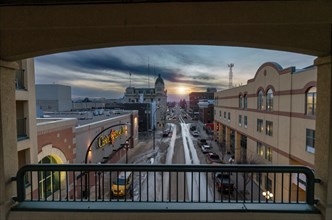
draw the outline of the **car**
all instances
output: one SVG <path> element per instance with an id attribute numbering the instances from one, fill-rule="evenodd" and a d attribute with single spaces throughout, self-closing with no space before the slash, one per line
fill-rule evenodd
<path id="1" fill-rule="evenodd" d="M 202 145 L 201 147 L 202 153 L 206 154 L 204 153 L 210 153 L 212 148 L 210 145 Z"/>
<path id="2" fill-rule="evenodd" d="M 206 159 L 207 163 L 211 164 L 215 163 L 219 164 L 223 163 L 218 154 L 214 153 L 207 153 L 207 157 Z"/>
<path id="3" fill-rule="evenodd" d="M 168 137 L 172 131 L 170 130 L 172 129 L 167 129 L 163 131 L 162 137 Z"/>
<path id="4" fill-rule="evenodd" d="M 200 147 L 204 145 L 208 145 L 207 142 L 207 140 L 205 139 L 199 139 L 198 142 L 198 146 Z"/>
<path id="5" fill-rule="evenodd" d="M 215 181 L 216 187 L 219 192 L 228 193 L 232 194 L 235 188 L 234 183 L 231 178 L 231 173 L 227 172 L 217 172 L 215 175 Z"/>
<path id="6" fill-rule="evenodd" d="M 199 132 L 197 131 L 193 131 L 192 134 L 193 137 L 198 137 L 199 136 Z"/>
<path id="7" fill-rule="evenodd" d="M 113 198 L 116 197 L 124 197 L 128 195 L 129 195 L 131 198 L 133 194 L 132 177 L 132 173 L 128 171 L 126 172 L 121 172 L 117 178 L 115 182 L 114 180 L 111 187 L 111 195 Z"/>

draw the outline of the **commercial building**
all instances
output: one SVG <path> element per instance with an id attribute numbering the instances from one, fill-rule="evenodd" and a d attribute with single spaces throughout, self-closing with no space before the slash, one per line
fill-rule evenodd
<path id="1" fill-rule="evenodd" d="M 36 102 L 37 106 L 41 108 L 44 111 L 70 111 L 72 108 L 71 91 L 71 87 L 69 86 L 54 84 L 38 84 L 40 85 L 36 85 Z"/>
<path id="2" fill-rule="evenodd" d="M 270 164 L 277 165 L 304 165 L 314 168 L 315 140 L 316 97 L 316 84 L 317 78 L 316 67 L 310 67 L 301 70 L 297 70 L 293 67 L 284 69 L 278 64 L 268 62 L 259 67 L 254 78 L 249 80 L 247 84 L 242 86 L 222 91 L 215 93 L 215 139 L 225 146 L 227 152 L 235 153 L 235 162 L 240 163 Z M 256 177 L 261 186 L 266 189 L 271 191 L 272 187 L 272 176 L 266 176 L 264 177 Z M 300 188 L 304 185 L 306 180 L 302 177 L 287 177 L 292 179 L 293 184 L 300 184 Z M 283 196 L 279 193 L 275 192 L 276 195 Z"/>
<path id="3" fill-rule="evenodd" d="M 156 128 L 161 128 L 165 126 L 166 122 L 165 123 L 167 111 L 167 90 L 165 89 L 165 85 L 164 81 L 159 74 L 158 78 L 156 79 L 154 88 L 143 88 L 127 87 L 123 99 L 125 103 L 151 103 L 150 109 L 147 110 L 149 117 L 152 121 L 153 126 L 156 126 Z"/>
<path id="4" fill-rule="evenodd" d="M 213 100 L 214 98 L 214 94 L 216 91 L 216 89 L 212 88 L 208 88 L 206 92 L 193 92 L 189 94 L 189 112 L 193 118 L 194 118 L 198 119 L 199 115 L 199 106 L 198 104 L 200 100 Z"/>

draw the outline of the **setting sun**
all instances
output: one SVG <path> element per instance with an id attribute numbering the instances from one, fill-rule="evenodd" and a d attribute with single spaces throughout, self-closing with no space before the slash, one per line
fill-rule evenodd
<path id="1" fill-rule="evenodd" d="M 180 94 L 185 94 L 189 93 L 189 88 L 184 86 L 179 86 L 177 89 L 177 93 Z"/>

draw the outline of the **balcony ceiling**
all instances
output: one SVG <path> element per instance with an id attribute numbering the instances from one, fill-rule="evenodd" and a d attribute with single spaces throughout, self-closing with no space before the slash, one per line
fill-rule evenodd
<path id="1" fill-rule="evenodd" d="M 118 46 L 141 45 L 181 44 L 238 46 L 282 50 L 308 54 L 318 56 L 331 55 L 332 11 L 332 2 L 328 0 L 295 0 L 273 1 L 266 0 L 254 1 L 249 0 L 245 1 L 193 1 L 165 1 L 161 0 L 157 1 L 148 0 L 142 1 L 99 0 L 95 1 L 80 0 L 48 0 L 44 1 L 30 0 L 4 0 L 0 5 L 0 59 L 9 61 L 48 54 L 67 51 Z"/>

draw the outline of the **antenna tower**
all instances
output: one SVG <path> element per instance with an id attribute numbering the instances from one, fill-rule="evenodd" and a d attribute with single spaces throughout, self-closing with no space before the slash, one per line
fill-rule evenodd
<path id="1" fill-rule="evenodd" d="M 234 66 L 234 64 L 232 63 L 230 64 L 228 64 L 229 70 L 230 68 L 229 73 L 229 88 L 232 88 L 233 86 L 233 74 L 232 69 Z"/>
<path id="2" fill-rule="evenodd" d="M 130 73 L 129 72 L 130 79 L 130 83 L 129 87 L 131 87 L 131 78 L 132 74 Z"/>

